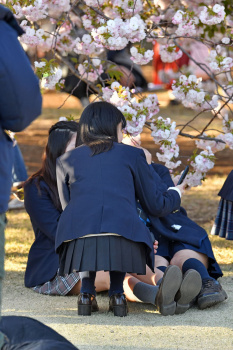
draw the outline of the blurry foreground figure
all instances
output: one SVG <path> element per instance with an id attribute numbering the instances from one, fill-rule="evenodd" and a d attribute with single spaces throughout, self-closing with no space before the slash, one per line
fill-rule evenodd
<path id="1" fill-rule="evenodd" d="M 4 130 L 9 130 L 15 132 L 21 131 L 25 128 L 37 117 L 41 114 L 41 110 L 42 100 L 39 87 L 38 80 L 34 74 L 29 61 L 18 40 L 18 36 L 23 34 L 23 30 L 18 25 L 12 13 L 5 6 L 0 5 L 0 147 L 1 151 L 0 164 L 0 298 L 2 289 L 2 281 L 4 274 L 4 231 L 6 223 L 6 218 L 5 214 L 8 204 L 12 182 L 13 150 L 13 142 Z M 9 349 L 13 350 L 24 349 L 44 350 L 75 349 L 75 347 L 58 334 L 42 324 L 35 320 L 23 317 L 9 316 L 2 319 L 0 326 L 0 349 L 5 350 Z"/>

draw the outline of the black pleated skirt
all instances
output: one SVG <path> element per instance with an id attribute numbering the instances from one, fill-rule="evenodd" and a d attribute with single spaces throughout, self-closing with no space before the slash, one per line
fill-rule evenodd
<path id="1" fill-rule="evenodd" d="M 121 236 L 109 235 L 100 235 L 77 239 L 63 243 L 59 250 L 59 258 L 60 264 L 59 275 L 63 276 L 72 272 L 95 271 L 115 271 L 142 274 L 146 274 L 146 246 L 144 243 L 140 243 L 129 240 Z"/>

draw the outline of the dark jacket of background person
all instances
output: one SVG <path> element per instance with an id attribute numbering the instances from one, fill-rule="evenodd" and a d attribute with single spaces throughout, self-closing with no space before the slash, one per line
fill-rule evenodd
<path id="1" fill-rule="evenodd" d="M 0 148 L 1 152 L 0 159 L 0 214 L 6 212 L 8 203 L 12 179 L 11 175 L 13 158 L 12 142 L 3 130 L 5 129 L 17 132 L 22 130 L 30 124 L 36 117 L 40 115 L 41 111 L 42 100 L 39 87 L 38 80 L 31 67 L 28 59 L 18 40 L 18 35 L 22 35 L 23 31 L 17 23 L 12 13 L 4 6 L 0 5 Z"/>
<path id="2" fill-rule="evenodd" d="M 73 345 L 66 339 L 51 328 L 47 326 L 36 320 L 29 317 L 19 316 L 3 316 L 0 322 L 0 330 L 8 337 L 9 341 L 9 345 L 3 349 L 10 350 L 34 350 L 77 350 L 77 348 Z"/>
<path id="3" fill-rule="evenodd" d="M 69 152 L 67 152 L 57 159 L 57 178 L 58 190 L 63 210 L 58 225 L 56 240 L 56 250 L 64 241 L 76 239 L 83 236 L 91 234 L 100 234 L 105 232 L 116 233 L 132 241 L 145 243 L 148 248 L 148 255 L 147 265 L 153 268 L 154 259 L 153 248 L 153 241 L 149 230 L 138 217 L 136 206 L 136 196 L 140 201 L 142 207 L 147 209 L 150 214 L 159 215 L 166 215 L 180 206 L 180 196 L 175 190 L 169 190 L 164 196 L 158 189 L 159 183 L 155 183 L 148 165 L 143 151 L 123 144 L 114 143 L 113 147 L 110 151 L 91 156 L 91 149 L 86 146 L 81 146 Z"/>
<path id="4" fill-rule="evenodd" d="M 39 190 L 36 185 L 37 179 L 35 179 L 24 186 L 24 200 L 25 208 L 30 217 L 35 236 L 35 240 L 32 245 L 29 252 L 27 265 L 25 275 L 25 286 L 29 288 L 43 284 L 51 279 L 55 276 L 59 266 L 59 257 L 55 251 L 55 239 L 58 221 L 60 216 L 60 212 L 56 208 L 52 200 L 49 186 L 44 181 L 40 181 L 39 186 Z"/>
<path id="5" fill-rule="evenodd" d="M 179 241 L 190 244 L 200 248 L 201 243 L 207 236 L 207 232 L 193 221 L 187 217 L 187 214 L 184 208 L 180 207 L 180 210 L 169 214 L 165 217 L 152 216 L 148 213 L 149 218 L 153 227 L 157 233 L 166 237 L 171 240 Z M 159 176 L 162 181 L 160 188 L 161 191 L 167 191 L 167 188 L 175 185 L 172 180 L 168 169 L 162 165 L 153 163 L 151 166 L 154 170 L 153 172 L 155 177 Z M 171 227 L 174 224 L 182 226 L 178 231 Z"/>

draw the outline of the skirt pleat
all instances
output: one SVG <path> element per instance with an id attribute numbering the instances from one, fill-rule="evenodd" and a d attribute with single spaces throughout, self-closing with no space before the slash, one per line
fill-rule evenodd
<path id="1" fill-rule="evenodd" d="M 100 235 L 96 236 L 82 238 L 63 243 L 59 250 L 60 270 L 60 275 L 68 274 L 72 272 L 95 271 L 115 271 L 142 274 L 146 274 L 146 246 L 144 243 L 140 243 L 129 240 L 121 236 L 106 235 L 102 236 Z"/>
<path id="2" fill-rule="evenodd" d="M 233 213 L 232 202 L 227 200 L 221 199 L 219 204 L 218 211 L 216 217 L 215 222 L 212 228 L 211 233 L 213 235 L 219 235 L 219 237 L 225 238 L 228 240 L 233 240 Z"/>

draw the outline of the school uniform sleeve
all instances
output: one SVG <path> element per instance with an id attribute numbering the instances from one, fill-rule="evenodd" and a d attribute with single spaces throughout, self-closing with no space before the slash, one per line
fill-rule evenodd
<path id="1" fill-rule="evenodd" d="M 148 215 L 159 216 L 165 216 L 176 210 L 180 209 L 180 203 L 181 201 L 180 196 L 177 191 L 171 189 L 165 192 L 161 192 L 160 188 L 163 186 L 160 176 L 147 164 L 144 152 L 140 150 L 140 152 L 137 157 L 136 165 L 135 178 L 135 186 L 136 194 L 141 204 L 143 209 Z"/>
<path id="2" fill-rule="evenodd" d="M 70 193 L 67 179 L 62 163 L 60 159 L 58 157 L 56 164 L 56 168 L 57 184 L 59 196 L 61 203 L 63 211 L 64 210 L 68 204 L 70 200 Z"/>
<path id="3" fill-rule="evenodd" d="M 170 174 L 168 168 L 161 164 L 158 164 L 152 163 L 151 166 L 154 170 L 160 177 L 163 182 L 169 187 L 175 186 Z"/>
<path id="4" fill-rule="evenodd" d="M 166 191 L 169 187 L 175 186 L 170 174 L 168 168 L 161 164 L 157 164 L 153 163 L 149 166 L 154 169 L 153 170 L 154 174 L 156 172 L 160 177 L 163 183 L 163 187 L 159 187 L 164 189 L 162 190 Z M 186 216 L 187 216 L 187 214 L 186 210 L 182 207 L 180 207 L 180 212 Z M 155 180 L 156 182 L 156 179 Z"/>
<path id="5" fill-rule="evenodd" d="M 42 184 L 39 191 L 35 183 L 33 182 L 26 185 L 24 189 L 24 200 L 25 208 L 31 219 L 33 226 L 38 227 L 40 231 L 50 238 L 54 243 L 55 241 L 56 232 L 57 228 L 57 224 L 60 216 L 60 212 L 58 211 L 53 203 L 48 191 Z"/>
<path id="6" fill-rule="evenodd" d="M 11 11 L 0 4 L 0 46 L 1 50 L 0 59 L 0 124 L 2 128 L 16 132 L 23 130 L 26 127 L 37 117 L 41 114 L 42 99 L 39 86 L 39 82 L 31 67 L 30 62 L 27 56 L 19 42 L 18 36 L 24 32 L 18 25 Z"/>

